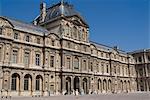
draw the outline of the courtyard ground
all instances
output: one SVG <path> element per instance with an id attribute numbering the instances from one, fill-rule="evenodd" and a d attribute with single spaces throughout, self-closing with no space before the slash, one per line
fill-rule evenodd
<path id="1" fill-rule="evenodd" d="M 107 94 L 91 95 L 75 96 L 71 95 L 63 96 L 57 96 L 41 97 L 17 97 L 5 98 L 1 98 L 0 100 L 150 100 L 150 92 L 146 92 L 142 93 L 136 93 L 120 94 Z"/>

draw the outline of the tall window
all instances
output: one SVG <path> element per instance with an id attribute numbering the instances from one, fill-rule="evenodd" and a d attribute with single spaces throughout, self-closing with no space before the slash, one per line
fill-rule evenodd
<path id="1" fill-rule="evenodd" d="M 0 26 L 0 34 L 2 34 L 2 28 Z"/>
<path id="2" fill-rule="evenodd" d="M 70 68 L 71 61 L 69 57 L 67 57 L 67 69 L 71 69 Z"/>
<path id="3" fill-rule="evenodd" d="M 40 44 L 40 38 L 37 38 L 37 44 Z"/>
<path id="4" fill-rule="evenodd" d="M 150 56 L 148 54 L 147 58 L 149 62 L 150 60 Z"/>
<path id="5" fill-rule="evenodd" d="M 29 52 L 25 52 L 24 59 L 24 63 L 27 67 L 29 64 Z"/>
<path id="6" fill-rule="evenodd" d="M 30 38 L 28 34 L 26 37 L 26 41 L 29 42 Z"/>
<path id="7" fill-rule="evenodd" d="M 24 90 L 29 90 L 29 76 L 25 76 L 24 79 Z"/>
<path id="8" fill-rule="evenodd" d="M 0 47 L 0 62 L 2 59 L 2 47 Z"/>
<path id="9" fill-rule="evenodd" d="M 70 42 L 67 42 L 67 47 L 70 48 L 71 46 L 70 47 Z"/>
<path id="10" fill-rule="evenodd" d="M 54 56 L 50 56 L 50 67 L 54 67 Z"/>
<path id="11" fill-rule="evenodd" d="M 105 72 L 109 73 L 109 65 L 106 65 L 107 71 Z"/>
<path id="12" fill-rule="evenodd" d="M 86 60 L 83 60 L 83 70 L 86 70 Z"/>
<path id="13" fill-rule="evenodd" d="M 114 66 L 114 72 L 116 75 L 116 66 Z"/>
<path id="14" fill-rule="evenodd" d="M 90 70 L 93 71 L 93 63 L 91 62 L 90 66 Z"/>
<path id="15" fill-rule="evenodd" d="M 12 76 L 11 86 L 11 90 L 16 90 L 17 78 L 17 77 L 14 73 Z"/>
<path id="16" fill-rule="evenodd" d="M 84 52 L 86 52 L 87 47 L 85 46 L 83 46 Z"/>
<path id="17" fill-rule="evenodd" d="M 138 60 L 140 62 L 142 62 L 142 57 L 139 57 Z"/>
<path id="18" fill-rule="evenodd" d="M 78 33 L 77 32 L 77 28 L 75 27 L 73 27 L 73 30 L 74 38 L 77 39 L 77 35 Z"/>
<path id="19" fill-rule="evenodd" d="M 36 60 L 35 64 L 38 66 L 40 66 L 40 54 L 36 54 Z"/>
<path id="20" fill-rule="evenodd" d="M 18 33 L 14 33 L 14 39 L 18 39 Z"/>
<path id="21" fill-rule="evenodd" d="M 39 86 L 41 86 L 40 82 L 41 84 L 41 78 L 42 77 L 38 76 L 36 78 L 36 90 L 39 91 L 41 87 Z"/>
<path id="22" fill-rule="evenodd" d="M 97 63 L 96 66 L 97 72 L 99 72 L 99 63 Z"/>
<path id="23" fill-rule="evenodd" d="M 55 46 L 55 41 L 53 39 L 51 42 L 52 46 Z"/>
<path id="24" fill-rule="evenodd" d="M 75 69 L 79 69 L 79 59 L 76 57 L 75 56 L 74 63 L 74 67 Z"/>
<path id="25" fill-rule="evenodd" d="M 17 50 L 13 50 L 12 61 L 12 63 L 17 63 L 17 61 L 18 51 Z"/>
<path id="26" fill-rule="evenodd" d="M 70 32 L 70 30 L 69 25 L 66 25 L 66 35 L 69 36 Z"/>

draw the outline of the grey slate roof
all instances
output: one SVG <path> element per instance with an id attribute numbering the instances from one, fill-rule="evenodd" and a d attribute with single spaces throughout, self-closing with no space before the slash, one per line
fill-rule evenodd
<path id="1" fill-rule="evenodd" d="M 14 29 L 26 32 L 38 35 L 42 35 L 43 37 L 44 34 L 48 34 L 49 33 L 48 30 L 45 29 L 39 26 L 36 26 L 30 23 L 27 23 L 12 19 L 7 17 L 2 17 L 8 20 L 9 22 L 10 20 L 10 22 L 14 27 Z"/>
<path id="2" fill-rule="evenodd" d="M 87 25 L 88 25 L 84 19 L 73 7 L 73 5 L 71 5 L 66 2 L 62 3 L 58 3 L 54 5 L 53 6 L 46 9 L 46 16 L 44 22 L 48 22 L 52 20 L 61 16 L 62 15 L 65 17 L 77 16 Z M 40 16 L 34 19 L 37 21 L 38 23 L 40 19 Z"/>
<path id="3" fill-rule="evenodd" d="M 99 48 L 110 52 L 113 50 L 115 50 L 113 47 L 102 44 L 94 42 L 95 41 L 90 41 L 91 44 L 95 45 L 98 50 Z M 118 52 L 122 54 L 128 54 L 126 52 L 119 49 L 117 49 L 117 53 Z"/>

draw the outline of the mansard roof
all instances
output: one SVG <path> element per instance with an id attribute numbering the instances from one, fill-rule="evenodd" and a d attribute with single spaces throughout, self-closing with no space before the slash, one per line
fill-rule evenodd
<path id="1" fill-rule="evenodd" d="M 74 9 L 73 5 L 68 4 L 70 3 L 64 2 L 63 3 L 61 2 L 59 3 L 58 3 L 54 5 L 50 6 L 52 7 L 46 8 L 46 16 L 44 22 L 45 23 L 46 23 L 54 19 L 55 19 L 59 18 L 63 16 L 64 17 L 69 17 L 76 16 L 80 18 L 84 24 L 88 26 L 88 25 L 85 21 L 83 17 L 83 16 L 80 15 L 79 12 L 78 12 Z M 40 15 L 38 16 L 33 20 L 36 20 L 38 23 L 40 19 Z"/>
<path id="2" fill-rule="evenodd" d="M 33 24 L 20 21 L 16 20 L 11 18 L 5 17 L 0 16 L 0 17 L 5 19 L 9 21 L 14 27 L 14 29 L 26 32 L 31 33 L 38 35 L 42 35 L 43 37 L 44 34 L 48 34 L 49 33 L 47 29 L 46 31 L 46 29 L 36 25 L 33 25 Z"/>
<path id="3" fill-rule="evenodd" d="M 117 48 L 116 48 L 102 44 L 94 42 L 95 41 L 90 41 L 90 44 L 94 45 L 98 50 L 103 50 L 109 52 L 111 52 L 115 50 L 117 52 L 121 54 L 126 54 L 124 55 L 128 54 L 124 51 Z"/>

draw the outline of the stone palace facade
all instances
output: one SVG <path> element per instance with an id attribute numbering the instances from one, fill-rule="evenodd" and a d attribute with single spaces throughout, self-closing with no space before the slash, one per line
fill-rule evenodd
<path id="1" fill-rule="evenodd" d="M 34 19 L 33 24 L 26 23 L 6 17 L 0 17 L 0 96 L 41 96 L 58 95 L 83 94 L 89 94 L 96 93 L 94 94 L 107 93 L 120 93 L 135 92 L 138 90 L 142 91 L 144 87 L 148 92 L 150 89 L 150 78 L 148 82 L 145 78 L 143 80 L 142 86 L 138 85 L 140 81 L 139 77 L 137 78 L 136 61 L 134 57 L 134 53 L 126 53 L 120 50 L 116 47 L 110 47 L 90 41 L 89 38 L 89 27 L 82 16 L 74 10 L 73 6 L 67 3 L 59 3 L 47 8 L 45 3 L 41 3 L 40 8 L 40 14 Z M 150 69 L 149 64 L 146 64 L 147 69 L 146 70 L 147 80 L 148 80 L 148 72 L 150 75 Z"/>

